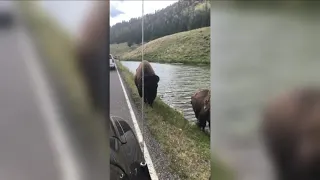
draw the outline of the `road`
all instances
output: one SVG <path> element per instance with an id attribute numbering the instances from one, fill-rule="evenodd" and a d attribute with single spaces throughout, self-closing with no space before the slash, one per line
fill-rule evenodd
<path id="1" fill-rule="evenodd" d="M 134 126 L 133 121 L 132 121 L 130 113 L 125 96 L 120 82 L 118 74 L 116 70 L 112 70 L 114 71 L 110 71 L 110 114 L 114 116 L 118 116 L 126 120 L 133 129 Z"/>

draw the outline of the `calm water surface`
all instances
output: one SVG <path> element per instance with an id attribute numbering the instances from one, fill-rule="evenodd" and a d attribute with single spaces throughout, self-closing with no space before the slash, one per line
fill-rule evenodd
<path id="1" fill-rule="evenodd" d="M 151 63 L 152 67 L 154 68 L 155 72 L 160 78 L 158 90 L 158 96 L 166 103 L 171 106 L 180 111 L 184 114 L 185 118 L 191 122 L 195 122 L 196 120 L 190 101 L 191 101 L 191 95 L 198 89 L 206 88 L 210 88 L 210 69 L 209 65 L 205 66 L 196 66 L 176 64 L 169 64 Z M 121 61 L 121 63 L 129 69 L 132 73 L 136 73 L 136 68 L 138 67 L 140 62 L 128 61 Z"/>

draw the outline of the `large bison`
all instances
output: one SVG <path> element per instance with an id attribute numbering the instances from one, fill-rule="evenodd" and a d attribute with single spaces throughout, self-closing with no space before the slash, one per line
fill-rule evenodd
<path id="1" fill-rule="evenodd" d="M 277 171 L 278 180 L 313 180 L 320 179 L 320 90 L 313 88 L 307 88 L 303 89 L 299 89 L 285 94 L 271 101 L 266 107 L 263 118 L 262 129 L 266 147 Z"/>
<path id="2" fill-rule="evenodd" d="M 142 68 L 144 68 L 144 102 L 148 104 L 152 107 L 154 101 L 157 95 L 158 81 L 159 83 L 160 79 L 159 76 L 156 75 L 152 67 L 148 61 L 144 60 L 140 63 L 140 64 L 136 70 L 136 73 L 134 78 L 135 84 L 138 90 L 138 92 L 141 98 L 142 98 Z"/>
<path id="3" fill-rule="evenodd" d="M 191 96 L 191 102 L 193 110 L 194 110 L 195 116 L 197 119 L 198 120 L 197 125 L 204 131 L 205 126 L 206 128 L 206 123 L 208 122 L 210 128 L 210 90 L 206 89 L 202 90 L 199 90 L 194 94 Z"/>

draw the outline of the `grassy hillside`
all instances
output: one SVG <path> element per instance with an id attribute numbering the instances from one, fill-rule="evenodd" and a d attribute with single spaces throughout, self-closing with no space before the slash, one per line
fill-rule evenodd
<path id="1" fill-rule="evenodd" d="M 180 32 L 183 32 L 199 28 L 206 27 L 210 27 L 210 4 L 208 0 L 179 0 L 179 1 L 168 6 L 167 7 L 149 14 L 144 15 L 144 24 L 146 25 L 144 28 L 144 40 L 149 41 L 154 40 L 158 38 Z M 141 43 L 141 25 L 142 21 L 141 16 L 137 18 L 133 18 L 128 21 L 124 21 L 116 24 L 111 27 L 110 32 L 110 41 L 112 44 L 117 43 L 122 43 L 127 42 L 133 44 L 137 44 Z"/>
<path id="2" fill-rule="evenodd" d="M 124 55 L 124 54 L 129 52 L 137 48 L 139 46 L 137 45 L 133 45 L 130 47 L 126 44 L 128 43 L 121 43 L 119 44 L 111 44 L 110 47 L 110 53 L 114 55 L 115 56 L 120 56 Z"/>
<path id="3" fill-rule="evenodd" d="M 149 42 L 144 45 L 144 59 L 145 59 L 151 62 L 177 63 L 194 64 L 210 64 L 210 27 L 201 28 L 193 30 L 174 34 L 162 37 Z M 124 54 L 121 58 L 123 60 L 128 60 L 141 61 L 141 54 L 142 46 L 134 50 Z"/>

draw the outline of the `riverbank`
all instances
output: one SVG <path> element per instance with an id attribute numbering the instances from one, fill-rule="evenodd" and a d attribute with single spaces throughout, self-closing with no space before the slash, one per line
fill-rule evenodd
<path id="1" fill-rule="evenodd" d="M 162 149 L 166 154 L 170 160 L 170 166 L 171 170 L 178 174 L 183 179 L 208 179 L 210 175 L 210 137 L 206 134 L 200 131 L 198 127 L 189 123 L 189 122 L 184 119 L 183 115 L 166 104 L 157 97 L 154 103 L 154 108 L 146 107 L 145 105 L 145 116 L 148 128 L 159 143 Z M 123 65 L 119 62 L 117 62 L 117 67 L 129 90 L 129 94 L 137 108 L 141 108 L 141 100 L 136 89 L 133 79 L 133 74 Z M 212 178 L 217 178 L 223 180 L 230 180 L 229 174 L 214 158 L 211 164 L 213 165 L 215 174 Z"/>
<path id="2" fill-rule="evenodd" d="M 144 59 L 145 59 L 151 62 L 168 63 L 173 63 L 196 64 L 210 64 L 210 27 L 201 28 L 193 30 L 174 34 L 162 37 L 149 42 L 144 45 Z M 141 52 L 142 48 L 141 46 L 132 50 L 129 50 L 122 45 L 122 49 L 117 51 L 121 51 L 121 55 L 120 59 L 122 60 L 141 61 Z M 110 46 L 115 46 L 114 44 Z M 124 52 L 127 50 L 126 54 Z"/>

